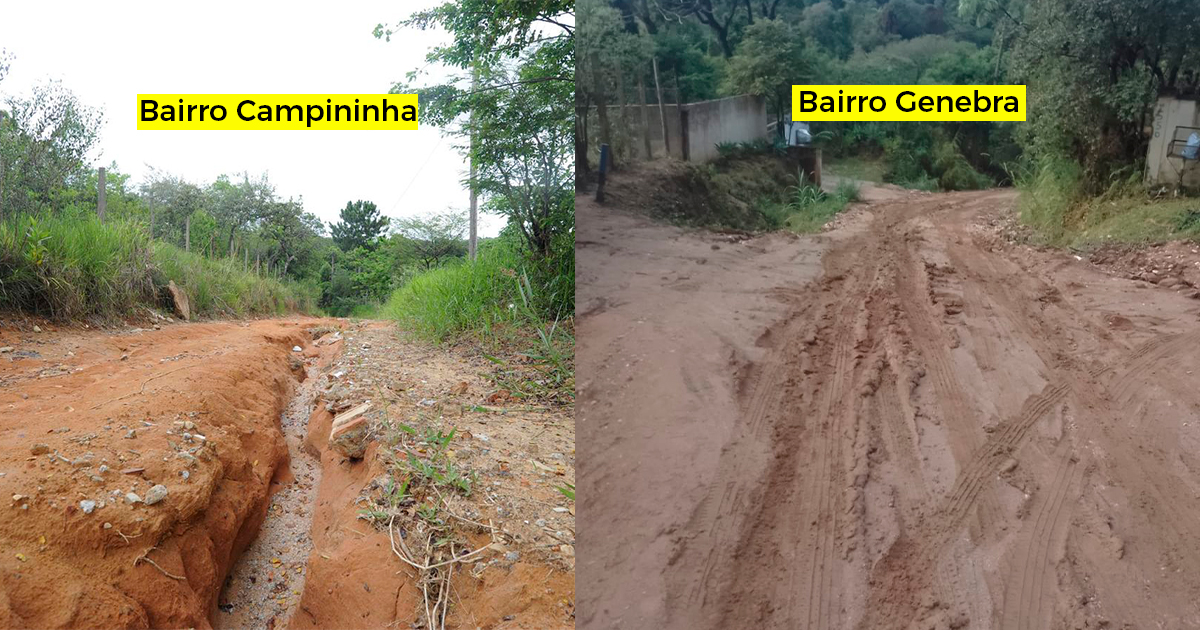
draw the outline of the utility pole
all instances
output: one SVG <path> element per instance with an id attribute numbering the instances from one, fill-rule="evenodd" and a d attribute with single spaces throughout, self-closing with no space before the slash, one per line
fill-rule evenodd
<path id="1" fill-rule="evenodd" d="M 100 223 L 104 223 L 106 210 L 106 169 L 103 167 L 98 167 L 98 199 L 97 212 Z"/>
<path id="2" fill-rule="evenodd" d="M 476 130 L 474 119 L 474 108 L 469 119 L 470 131 L 470 155 L 469 180 L 471 188 L 470 195 L 469 224 L 469 259 L 475 262 L 477 254 L 477 198 L 475 177 L 477 172 L 475 152 Z M 478 78 L 477 66 L 473 66 L 472 93 L 477 90 Z"/>

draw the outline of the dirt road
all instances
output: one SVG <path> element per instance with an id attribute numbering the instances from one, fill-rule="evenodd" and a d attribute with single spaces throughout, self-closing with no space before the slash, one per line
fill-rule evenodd
<path id="1" fill-rule="evenodd" d="M 0 628 L 330 628 L 427 627 L 422 578 L 393 554 L 390 531 L 362 518 L 364 507 L 378 508 L 379 487 L 398 472 L 388 459 L 417 445 L 384 430 L 404 422 L 411 430 L 452 432 L 453 464 L 477 484 L 476 492 L 450 497 L 428 522 L 463 521 L 462 535 L 481 550 L 445 577 L 455 601 L 445 616 L 447 627 L 570 628 L 574 605 L 574 506 L 557 488 L 573 481 L 574 431 L 568 408 L 537 408 L 498 393 L 487 372 L 494 364 L 468 347 L 447 348 L 402 338 L 393 322 L 299 319 L 176 324 L 162 319 L 162 325 L 116 331 L 0 322 L 0 497 Z M 328 443 L 334 413 L 368 400 L 378 407 L 362 458 L 345 457 Z M 396 536 L 428 534 L 429 528 L 396 517 Z"/>
<path id="2" fill-rule="evenodd" d="M 853 211 L 822 236 L 790 240 L 775 235 L 719 245 L 717 235 L 681 232 L 578 199 L 579 347 L 580 382 L 581 488 L 589 551 L 581 559 L 581 628 L 1187 628 L 1200 626 L 1200 307 L 1185 282 L 1172 290 L 1112 275 L 1073 256 L 1007 244 L 990 225 L 995 215 L 1010 211 L 1016 196 L 1007 190 L 969 193 L 896 195 Z"/>

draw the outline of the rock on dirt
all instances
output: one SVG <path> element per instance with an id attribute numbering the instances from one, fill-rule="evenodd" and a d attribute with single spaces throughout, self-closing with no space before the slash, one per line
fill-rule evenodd
<path id="1" fill-rule="evenodd" d="M 187 294 L 172 281 L 170 281 L 166 288 L 166 294 L 176 315 L 186 321 L 190 319 L 190 306 Z"/>
<path id="2" fill-rule="evenodd" d="M 330 436 L 330 444 L 333 449 L 347 457 L 355 459 L 362 458 L 370 441 L 370 424 L 364 414 L 371 409 L 371 403 L 368 401 L 338 415 L 333 421 Z"/>
<path id="3" fill-rule="evenodd" d="M 145 500 L 146 505 L 152 505 L 162 501 L 168 496 L 168 489 L 160 484 L 152 487 L 147 493 Z"/>

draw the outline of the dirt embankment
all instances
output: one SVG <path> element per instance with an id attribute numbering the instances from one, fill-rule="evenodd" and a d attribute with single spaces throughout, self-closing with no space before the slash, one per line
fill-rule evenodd
<path id="1" fill-rule="evenodd" d="M 77 628 L 269 627 L 364 628 L 425 623 L 427 580 L 394 555 L 389 533 L 411 538 L 428 535 L 427 524 L 451 521 L 478 552 L 446 574 L 451 603 L 443 613 L 448 627 L 563 628 L 574 625 L 574 505 L 557 489 L 574 480 L 574 427 L 568 412 L 514 401 L 486 377 L 490 364 L 483 357 L 401 340 L 392 324 L 299 319 L 295 320 L 179 325 L 120 333 L 8 329 L 0 333 L 0 408 L 4 409 L 0 479 L 7 505 L 0 513 L 0 627 Z M 364 509 L 375 507 L 388 473 L 401 477 L 408 472 L 394 467 L 402 446 L 424 451 L 384 431 L 386 424 L 456 431 L 447 457 L 475 483 L 472 493 L 442 503 L 438 518 L 414 516 L 428 506 L 404 502 L 393 533 L 361 518 Z M 334 412 L 366 400 L 373 401 L 372 442 L 362 459 L 347 459 L 326 444 Z"/>
<path id="2" fill-rule="evenodd" d="M 0 627 L 207 627 L 222 580 L 231 564 L 253 538 L 265 514 L 271 477 L 287 461 L 277 420 L 302 370 L 292 350 L 311 341 L 305 330 L 311 320 L 177 326 L 119 334 L 77 331 L 59 333 L 5 330 L 0 341 L 0 407 L 7 422 L 0 429 L 0 484 L 6 504 L 0 515 Z M 150 504 L 165 489 L 165 498 Z"/>
<path id="3" fill-rule="evenodd" d="M 589 313 L 579 323 L 581 373 L 599 375 L 580 384 L 584 491 L 593 498 L 584 517 L 595 530 L 596 561 L 585 560 L 582 628 L 1029 628 L 1190 627 L 1200 625 L 1200 459 L 1200 352 L 1200 304 L 1185 281 L 1152 284 L 1111 273 L 1071 254 L 1009 244 L 993 230 L 995 214 L 1012 212 L 1013 192 L 984 192 L 903 196 L 858 208 L 817 239 L 742 241 L 732 253 L 712 235 L 682 233 L 579 201 L 580 295 Z M 639 574 L 637 588 L 606 577 Z M 665 486 L 643 504 L 643 487 Z"/>

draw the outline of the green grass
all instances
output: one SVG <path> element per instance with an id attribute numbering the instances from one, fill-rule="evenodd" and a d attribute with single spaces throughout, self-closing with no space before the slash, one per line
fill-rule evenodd
<path id="1" fill-rule="evenodd" d="M 824 160 L 823 165 L 823 171 L 839 177 L 876 183 L 880 183 L 884 181 L 883 177 L 887 167 L 883 160 L 866 157 L 843 157 Z"/>
<path id="2" fill-rule="evenodd" d="M 199 317 L 226 315 L 274 314 L 292 311 L 313 312 L 312 290 L 242 271 L 238 265 L 228 261 L 207 259 L 164 243 L 151 241 L 140 224 L 115 220 L 102 224 L 94 215 L 61 213 L 38 216 L 21 215 L 0 220 L 0 307 L 65 320 L 90 316 L 113 317 L 131 312 L 138 305 L 158 306 L 162 287 L 173 280 L 188 293 L 193 313 Z"/>
<path id="3" fill-rule="evenodd" d="M 468 339 L 486 346 L 485 357 L 495 365 L 490 379 L 517 398 L 569 404 L 573 399 L 574 377 L 573 296 L 573 251 L 564 251 L 563 263 L 550 262 L 552 269 L 540 269 L 511 247 L 482 248 L 476 262 L 461 261 L 416 275 L 396 291 L 379 311 L 383 316 L 396 320 L 400 327 L 420 338 L 439 343 Z M 569 289 L 571 302 L 559 293 Z"/>
<path id="4" fill-rule="evenodd" d="M 1086 249 L 1107 243 L 1137 244 L 1156 243 L 1174 239 L 1200 239 L 1200 199 L 1183 197 L 1162 200 L 1149 198 L 1141 187 L 1139 174 L 1135 173 L 1124 180 L 1114 182 L 1106 193 L 1098 197 L 1089 197 L 1084 193 L 1082 169 L 1070 160 L 1046 160 L 1017 180 L 1021 193 L 1019 205 L 1022 222 L 1032 227 L 1040 239 L 1048 245 Z"/>
<path id="5" fill-rule="evenodd" d="M 789 200 L 778 212 L 783 215 L 782 226 L 798 233 L 817 233 L 831 218 L 844 209 L 848 204 L 858 200 L 860 195 L 859 184 L 847 179 L 841 180 L 833 193 L 827 193 L 815 186 L 805 183 L 802 178 L 800 184 L 788 189 Z"/>
<path id="6" fill-rule="evenodd" d="M 1080 225 L 1073 230 L 1064 233 L 1064 243 L 1076 248 L 1085 249 L 1104 243 L 1156 243 L 1177 239 L 1200 240 L 1200 199 L 1184 198 L 1161 201 L 1153 201 L 1137 197 L 1129 197 L 1112 200 L 1096 199 L 1084 205 Z"/>
<path id="7" fill-rule="evenodd" d="M 465 332 L 476 332 L 486 336 L 493 333 L 496 327 L 513 321 L 517 291 L 515 265 L 503 255 L 482 256 L 474 263 L 463 261 L 420 273 L 394 292 L 381 311 L 384 316 L 397 320 L 407 329 L 431 341 L 442 342 Z"/>
<path id="8" fill-rule="evenodd" d="M 278 315 L 291 312 L 316 313 L 316 288 L 292 282 L 284 282 L 243 270 L 240 261 L 229 259 L 210 259 L 163 242 L 155 242 L 153 246 L 155 267 L 163 279 L 175 282 L 187 291 L 193 314 L 200 316 L 223 316 L 240 317 L 260 315 Z"/>

